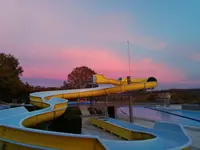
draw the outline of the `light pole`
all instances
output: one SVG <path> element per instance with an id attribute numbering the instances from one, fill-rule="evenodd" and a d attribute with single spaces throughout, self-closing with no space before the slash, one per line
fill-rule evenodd
<path id="1" fill-rule="evenodd" d="M 127 41 L 128 47 L 127 51 L 128 57 L 128 63 L 129 67 L 128 65 L 129 69 L 129 76 L 131 76 L 130 61 L 130 54 L 129 45 L 129 41 Z"/>
<path id="2" fill-rule="evenodd" d="M 132 101 L 132 97 L 133 96 L 129 95 L 129 120 L 131 124 L 133 121 L 133 109 L 132 111 L 133 107 Z M 131 78 L 130 63 L 130 54 L 129 45 L 129 41 L 127 41 L 128 47 L 127 51 L 128 53 L 128 57 L 129 71 L 129 76 L 127 76 L 127 84 L 131 84 Z"/>

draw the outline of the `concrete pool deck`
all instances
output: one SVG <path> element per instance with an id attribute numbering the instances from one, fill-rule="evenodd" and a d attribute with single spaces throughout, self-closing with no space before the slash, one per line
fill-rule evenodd
<path id="1" fill-rule="evenodd" d="M 191 145 L 190 150 L 200 150 L 200 131 L 199 129 L 191 128 L 187 128 L 186 126 L 185 130 L 186 129 L 188 133 L 192 140 L 192 147 Z M 139 118 L 135 118 L 133 119 L 134 123 L 135 123 L 142 126 L 149 128 L 152 128 L 154 125 L 156 121 L 152 120 L 150 120 Z M 118 119 L 125 120 L 125 121 L 129 121 L 129 117 L 124 115 L 118 115 Z"/>

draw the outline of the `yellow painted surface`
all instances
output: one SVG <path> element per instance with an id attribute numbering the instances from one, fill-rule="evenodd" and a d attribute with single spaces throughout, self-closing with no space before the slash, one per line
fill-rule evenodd
<path id="1" fill-rule="evenodd" d="M 51 97 L 58 98 L 62 98 L 62 94 L 57 94 L 59 95 L 54 95 Z"/>
<path id="2" fill-rule="evenodd" d="M 7 142 L 4 142 L 0 141 L 0 150 L 37 150 L 36 148 L 32 148 L 20 145 Z M 3 144 L 5 148 L 6 149 L 3 149 Z"/>
<path id="3" fill-rule="evenodd" d="M 58 109 L 66 108 L 67 106 L 67 102 L 65 102 L 63 103 L 55 104 L 54 108 L 53 109 L 53 110 Z"/>
<path id="4" fill-rule="evenodd" d="M 40 108 L 46 108 L 50 106 L 48 103 L 47 103 L 36 101 L 29 100 L 31 101 L 29 102 L 35 106 L 39 107 Z"/>
<path id="5" fill-rule="evenodd" d="M 155 138 L 155 136 L 147 133 L 138 132 L 134 132 L 127 129 L 123 128 L 119 126 L 114 125 L 106 122 L 102 120 L 97 120 L 99 119 L 92 118 L 91 121 L 93 125 L 97 125 L 96 126 L 108 131 L 111 133 L 115 133 L 114 134 L 127 140 L 145 140 Z"/>
<path id="6" fill-rule="evenodd" d="M 96 83 L 99 84 L 106 84 L 121 85 L 127 85 L 127 78 L 122 78 L 121 82 L 120 80 L 109 79 L 100 74 L 96 74 L 98 75 L 95 75 L 96 79 Z M 134 83 L 138 83 L 147 82 L 147 79 L 149 78 L 135 78 L 131 79 L 131 82 Z"/>
<path id="7" fill-rule="evenodd" d="M 37 101 L 43 102 L 41 101 L 43 101 L 42 98 L 34 96 L 30 96 L 30 100 Z"/>
<path id="8" fill-rule="evenodd" d="M 146 82 L 148 78 L 138 78 L 130 80 L 135 83 L 133 84 L 127 85 L 127 83 L 123 82 L 127 80 L 125 79 L 124 78 L 122 82 L 118 80 L 108 79 L 106 78 L 102 75 L 97 74 L 96 77 L 96 83 L 99 84 L 107 84 L 120 85 L 116 87 L 102 89 L 100 90 L 96 90 L 81 92 L 65 93 L 52 96 L 48 96 L 44 98 L 47 100 L 51 98 L 49 97 L 55 97 L 59 98 L 72 99 L 82 97 L 99 96 L 110 94 L 118 93 L 121 92 L 125 92 L 137 90 L 148 89 L 154 88 L 157 86 L 157 82 Z"/>
<path id="9" fill-rule="evenodd" d="M 34 126 L 42 122 L 48 121 L 49 120 L 53 120 L 54 118 L 54 113 L 52 112 L 45 112 L 47 113 L 37 115 L 35 116 L 30 117 L 24 120 L 22 124 L 27 127 L 33 126 L 34 124 Z"/>
<path id="10" fill-rule="evenodd" d="M 77 137 L 62 136 L 46 134 L 31 132 L 21 130 L 17 130 L 12 128 L 6 127 L 6 130 L 4 130 L 3 134 L 1 137 L 1 138 L 8 139 L 14 141 L 19 141 L 23 143 L 34 145 L 42 146 L 52 148 L 60 148 L 64 150 L 72 150 L 70 149 L 77 150 L 94 150 L 94 147 L 99 150 L 104 150 L 104 147 L 100 144 L 98 140 L 93 138 L 85 138 Z M 1 129 L 1 125 L 0 127 Z"/>
<path id="11" fill-rule="evenodd" d="M 122 92 L 125 92 L 137 90 L 141 90 L 146 88 L 146 89 L 150 88 L 149 89 L 153 88 L 157 86 L 157 82 L 147 82 L 143 83 L 138 83 L 127 85 L 122 85 L 110 88 L 98 90 L 88 91 L 82 92 L 78 92 L 67 94 L 60 94 L 55 97 L 57 97 L 69 99 L 82 97 L 99 96 L 111 94 Z"/>
<path id="12" fill-rule="evenodd" d="M 53 97 L 51 96 L 47 96 L 46 95 L 45 100 L 48 100 Z"/>

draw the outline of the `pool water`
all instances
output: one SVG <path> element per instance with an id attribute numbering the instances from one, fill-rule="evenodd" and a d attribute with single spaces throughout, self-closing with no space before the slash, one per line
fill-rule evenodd
<path id="1" fill-rule="evenodd" d="M 182 116 L 186 118 L 188 118 L 192 120 L 196 120 L 200 122 L 200 111 L 196 111 L 186 110 L 180 110 L 170 109 L 166 109 L 156 108 L 156 109 L 168 112 L 173 114 Z"/>
<path id="2" fill-rule="evenodd" d="M 155 110 L 149 109 L 151 108 L 147 108 L 140 106 L 134 106 L 133 109 L 133 115 L 134 117 L 146 119 L 158 121 L 164 121 L 168 122 L 177 123 L 181 124 L 185 126 L 189 126 L 200 127 L 200 122 L 185 118 L 181 117 L 166 113 Z M 129 116 L 129 108 L 127 107 L 121 107 L 117 109 L 117 114 L 120 115 L 125 115 Z"/>
<path id="3" fill-rule="evenodd" d="M 10 107 L 5 105 L 0 105 L 0 110 L 7 109 Z"/>

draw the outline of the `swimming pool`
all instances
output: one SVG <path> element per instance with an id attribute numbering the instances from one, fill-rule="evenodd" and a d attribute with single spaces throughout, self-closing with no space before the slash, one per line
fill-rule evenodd
<path id="1" fill-rule="evenodd" d="M 166 108 L 162 108 L 152 107 L 152 109 L 154 109 L 162 111 L 173 114 L 179 116 L 193 120 L 198 121 L 200 122 L 200 111 L 185 110 L 170 109 Z"/>
<path id="2" fill-rule="evenodd" d="M 0 105 L 0 110 L 7 109 L 10 107 L 6 105 Z"/>
<path id="3" fill-rule="evenodd" d="M 163 112 L 162 112 L 148 108 L 147 108 L 140 106 L 134 106 L 133 109 L 133 115 L 134 117 L 146 119 L 158 121 L 164 121 L 168 122 L 177 123 L 181 124 L 185 126 L 189 126 L 200 127 L 200 121 L 197 121 L 181 117 L 171 114 Z M 117 109 L 117 114 L 125 115 L 129 116 L 129 108 L 127 107 L 121 107 Z"/>

